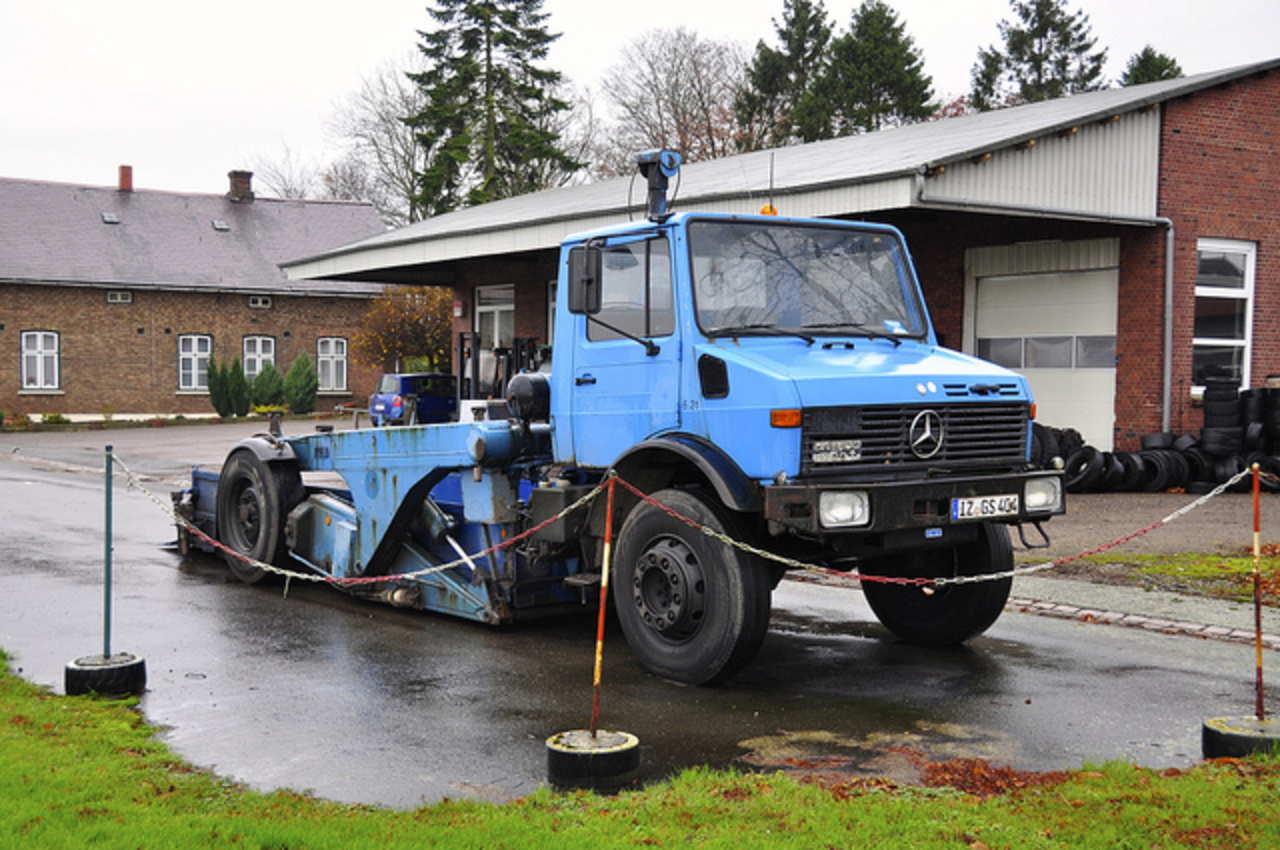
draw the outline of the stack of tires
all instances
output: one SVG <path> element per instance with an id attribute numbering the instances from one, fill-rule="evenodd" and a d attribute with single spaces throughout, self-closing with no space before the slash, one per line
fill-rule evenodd
<path id="1" fill-rule="evenodd" d="M 1261 486 L 1272 493 L 1280 489 L 1280 382 L 1280 375 L 1268 378 L 1268 387 L 1239 392 L 1234 379 L 1208 379 L 1204 396 L 1204 425 L 1199 436 L 1158 432 L 1141 437 L 1139 452 L 1105 452 L 1084 444 L 1075 431 L 1034 426 L 1042 435 L 1033 439 L 1033 461 L 1044 467 L 1052 466 L 1054 456 L 1062 458 L 1066 489 L 1070 492 L 1158 492 L 1178 488 L 1190 493 L 1206 493 L 1257 462 L 1264 473 Z M 1037 455 L 1037 445 L 1057 450 L 1055 455 L 1043 450 Z M 1246 478 L 1240 489 L 1251 486 Z"/>

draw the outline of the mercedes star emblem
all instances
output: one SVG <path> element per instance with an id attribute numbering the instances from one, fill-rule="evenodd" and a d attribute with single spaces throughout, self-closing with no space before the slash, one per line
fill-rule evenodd
<path id="1" fill-rule="evenodd" d="M 944 432 L 941 416 L 936 412 L 930 409 L 922 411 L 915 416 L 911 423 L 908 436 L 910 449 L 914 455 L 921 459 L 928 459 L 936 455 L 942 447 Z"/>

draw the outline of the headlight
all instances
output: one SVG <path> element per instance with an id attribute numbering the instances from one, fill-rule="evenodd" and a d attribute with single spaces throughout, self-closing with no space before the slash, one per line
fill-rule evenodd
<path id="1" fill-rule="evenodd" d="M 819 516 L 821 525 L 826 528 L 852 527 L 868 525 L 870 521 L 869 499 L 867 493 L 862 491 L 852 491 L 821 492 L 819 499 Z"/>
<path id="2" fill-rule="evenodd" d="M 1025 484 L 1024 504 L 1027 512 L 1045 513 L 1057 511 L 1062 505 L 1061 479 L 1056 477 L 1044 477 L 1029 479 Z"/>

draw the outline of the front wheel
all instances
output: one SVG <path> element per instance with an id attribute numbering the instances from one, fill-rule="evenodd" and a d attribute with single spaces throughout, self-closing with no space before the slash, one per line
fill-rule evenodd
<path id="1" fill-rule="evenodd" d="M 232 573 L 244 583 L 254 584 L 265 578 L 268 572 L 244 559 L 282 566 L 288 563 L 285 536 L 285 522 L 289 512 L 305 498 L 305 491 L 296 464 L 290 461 L 266 463 L 249 449 L 236 449 L 227 459 L 220 474 L 216 502 L 218 540 L 232 551 L 223 553 Z"/>
<path id="2" fill-rule="evenodd" d="M 1001 614 L 1012 587 L 1011 577 L 963 584 L 950 584 L 934 587 L 930 594 L 919 586 L 863 581 L 862 588 L 867 601 L 880 622 L 893 633 L 911 642 L 929 645 L 949 645 L 961 643 L 986 631 Z M 898 565 L 883 561 L 867 565 L 867 574 L 881 573 L 894 577 L 931 578 L 985 575 L 1010 571 L 1014 562 L 1008 529 L 1000 524 L 982 523 L 976 540 L 952 548 L 913 553 Z"/>
<path id="3" fill-rule="evenodd" d="M 619 534 L 614 562 L 614 605 L 627 641 L 644 667 L 666 678 L 692 684 L 710 684 L 728 676 L 748 664 L 759 649 L 769 626 L 771 578 L 760 559 L 714 539 L 647 502 L 641 502 L 628 516 Z M 732 515 L 712 497 L 699 491 L 664 490 L 653 495 L 654 500 L 702 526 L 737 539 L 742 539 Z"/>

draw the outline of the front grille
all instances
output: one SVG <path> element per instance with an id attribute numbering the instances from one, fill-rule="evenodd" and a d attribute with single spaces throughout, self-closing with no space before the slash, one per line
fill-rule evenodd
<path id="1" fill-rule="evenodd" d="M 811 408 L 803 411 L 801 475 L 864 474 L 890 475 L 921 470 L 971 470 L 983 468 L 1018 468 L 1025 460 L 1028 421 L 1028 403 L 981 402 L 934 405 Z M 935 455 L 922 459 L 911 451 L 909 433 L 913 421 L 924 411 L 935 412 L 942 424 L 942 444 Z M 815 450 L 830 461 L 815 463 Z"/>

